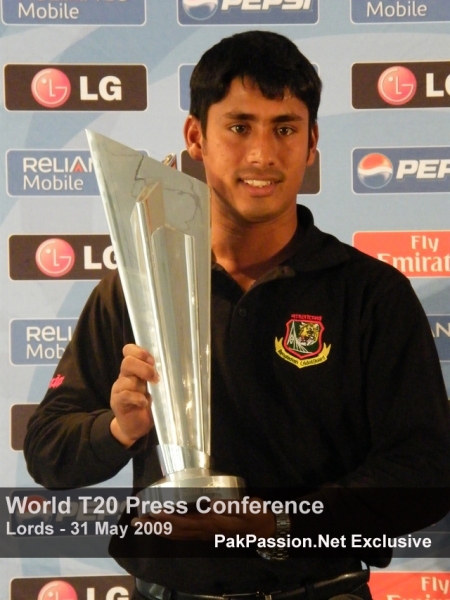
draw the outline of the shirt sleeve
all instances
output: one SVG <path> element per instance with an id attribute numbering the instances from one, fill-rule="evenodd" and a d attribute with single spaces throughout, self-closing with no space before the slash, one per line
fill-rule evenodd
<path id="1" fill-rule="evenodd" d="M 72 339 L 65 350 L 46 395 L 29 423 L 24 445 L 24 452 L 29 472 L 38 484 L 51 488 L 72 488 L 90 485 L 112 478 L 142 446 L 142 440 L 135 443 L 131 449 L 126 449 L 110 434 L 110 423 L 114 416 L 109 405 L 111 388 L 118 375 L 122 358 L 122 347 L 133 340 L 132 334 L 118 275 L 105 277 L 93 291 L 80 317 Z"/>

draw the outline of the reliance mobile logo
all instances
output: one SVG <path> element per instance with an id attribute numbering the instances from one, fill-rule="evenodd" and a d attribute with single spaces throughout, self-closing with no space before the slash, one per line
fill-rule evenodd
<path id="1" fill-rule="evenodd" d="M 450 185 L 450 147 L 394 147 L 373 149 L 367 148 L 357 148 L 352 151 L 353 191 L 357 194 L 390 193 L 398 194 L 405 193 L 448 193 Z"/>
<path id="2" fill-rule="evenodd" d="M 395 267 L 408 277 L 420 277 L 424 278 L 437 277 L 450 277 L 450 231 L 367 231 L 353 233 L 353 244 L 355 248 Z"/>
<path id="3" fill-rule="evenodd" d="M 450 61 L 441 61 L 439 62 L 383 63 L 357 63 L 352 66 L 352 106 L 357 109 L 384 109 L 439 108 L 450 106 Z"/>
<path id="4" fill-rule="evenodd" d="M 178 0 L 178 20 L 181 25 L 257 25 L 266 24 L 270 25 L 279 24 L 313 24 L 318 22 L 318 0 Z"/>
<path id="5" fill-rule="evenodd" d="M 450 314 L 440 314 L 438 315 L 427 315 L 427 316 L 436 345 L 440 361 L 450 362 Z"/>
<path id="6" fill-rule="evenodd" d="M 352 22 L 357 23 L 407 23 L 450 21 L 450 3 L 440 0 L 352 0 L 351 13 Z"/>
<path id="7" fill-rule="evenodd" d="M 36 0 L 19 0 L 15 3 L 8 0 L 3 0 L 3 20 L 5 24 L 28 25 L 143 25 L 146 19 L 145 0 L 85 0 L 75 3 L 58 0 L 48 0 L 44 3 Z"/>
<path id="8" fill-rule="evenodd" d="M 78 150 L 8 150 L 7 155 L 7 190 L 9 195 L 14 196 L 94 196 L 99 194 L 98 186 L 93 168 L 92 158 L 89 151 Z"/>
<path id="9" fill-rule="evenodd" d="M 10 360 L 13 365 L 33 366 L 38 365 L 51 366 L 57 364 L 73 334 L 77 321 L 73 318 L 59 319 L 13 319 L 10 324 Z"/>
<path id="10" fill-rule="evenodd" d="M 147 109 L 147 71 L 145 65 L 115 65 L 111 64 L 97 65 L 57 65 L 59 67 L 27 64 L 6 64 L 4 70 L 5 106 L 8 110 L 93 111 L 141 111 Z"/>

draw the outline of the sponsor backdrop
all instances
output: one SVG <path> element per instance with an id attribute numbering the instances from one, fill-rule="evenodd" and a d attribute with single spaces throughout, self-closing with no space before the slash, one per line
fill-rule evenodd
<path id="1" fill-rule="evenodd" d="M 271 29 L 288 35 L 315 64 L 325 84 L 320 114 L 320 154 L 300 191 L 299 200 L 313 210 L 318 226 L 403 271 L 410 278 L 428 315 L 442 363 L 445 380 L 450 392 L 450 148 L 449 144 L 450 90 L 450 1 L 442 0 L 2 0 L 1 43 L 3 99 L 1 114 L 0 228 L 1 348 L 1 431 L 2 481 L 4 486 L 31 486 L 22 454 L 23 438 L 27 420 L 49 385 L 59 385 L 52 372 L 71 335 L 84 302 L 98 279 L 116 267 L 83 129 L 90 128 L 160 159 L 176 151 L 182 170 L 202 178 L 202 169 L 183 152 L 182 126 L 188 111 L 188 77 L 202 52 L 222 37 L 249 28 Z M 27 559 L 3 559 L 0 568 L 0 599 L 127 600 L 132 582 L 110 559 Z M 423 598 L 449 598 L 450 568 L 443 559 L 395 559 L 387 572 L 375 572 L 371 586 L 377 599 Z M 130 472 L 126 468 L 112 484 L 129 485 Z M 449 518 L 436 527 L 449 532 Z"/>

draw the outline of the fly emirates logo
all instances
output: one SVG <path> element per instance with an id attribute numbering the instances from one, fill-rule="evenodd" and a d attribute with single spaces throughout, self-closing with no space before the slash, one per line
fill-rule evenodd
<path id="1" fill-rule="evenodd" d="M 353 243 L 354 247 L 378 259 L 395 267 L 408 277 L 450 277 L 450 231 L 386 231 L 382 232 L 372 231 L 370 232 L 356 232 L 353 237 Z"/>
<path id="2" fill-rule="evenodd" d="M 413 598 L 416 600 L 445 600 L 449 598 L 450 588 L 450 579 L 445 572 L 375 572 L 371 574 L 370 583 L 370 588 L 372 596 L 381 600 L 404 600 Z"/>

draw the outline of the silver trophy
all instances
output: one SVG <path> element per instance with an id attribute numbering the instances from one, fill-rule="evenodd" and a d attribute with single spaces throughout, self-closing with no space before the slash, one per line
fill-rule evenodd
<path id="1" fill-rule="evenodd" d="M 210 471 L 210 316 L 211 260 L 210 211 L 209 189 L 205 184 L 143 154 L 99 134 L 86 130 L 95 171 L 106 214 L 121 281 L 136 343 L 150 352 L 155 359 L 161 382 L 148 385 L 152 398 L 152 411 L 159 442 L 158 455 L 164 478 L 139 493 L 141 501 L 167 498 L 169 489 L 172 497 L 181 498 L 187 502 L 195 502 L 201 490 L 208 490 L 208 497 L 240 498 L 244 484 L 243 479 Z M 173 156 L 165 162 L 173 163 Z"/>

